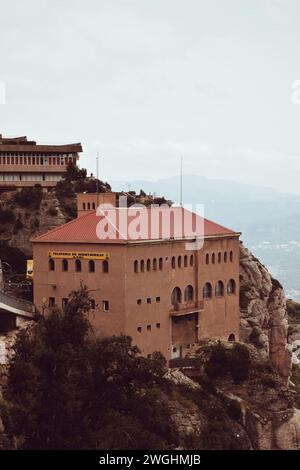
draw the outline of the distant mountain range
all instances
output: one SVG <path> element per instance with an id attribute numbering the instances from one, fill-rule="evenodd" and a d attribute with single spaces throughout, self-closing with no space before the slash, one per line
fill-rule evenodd
<path id="1" fill-rule="evenodd" d="M 204 204 L 204 216 L 242 233 L 241 239 L 284 285 L 287 295 L 300 301 L 300 196 L 281 192 L 275 189 L 251 185 L 240 184 L 234 181 L 211 179 L 194 175 L 183 175 L 183 202 L 187 204 Z M 126 181 L 116 181 L 111 183 L 113 190 L 126 190 L 130 185 L 130 190 L 143 190 L 166 198 L 178 203 L 180 196 L 180 177 L 176 176 L 152 182 L 144 180 Z"/>

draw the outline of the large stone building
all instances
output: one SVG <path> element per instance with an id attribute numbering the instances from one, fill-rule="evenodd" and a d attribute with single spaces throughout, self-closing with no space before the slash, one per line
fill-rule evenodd
<path id="1" fill-rule="evenodd" d="M 80 143 L 63 145 L 44 145 L 38 144 L 34 141 L 28 141 L 27 137 L 5 138 L 0 133 L 0 191 L 9 190 L 39 185 L 45 188 L 53 188 L 66 172 L 67 163 L 72 162 L 76 163 L 79 157 L 79 152 L 82 152 L 82 147 Z"/>
<path id="2" fill-rule="evenodd" d="M 150 209 L 140 209 L 140 221 L 127 209 L 117 208 L 112 216 L 92 211 L 33 240 L 34 274 L 34 301 L 39 310 L 45 314 L 54 305 L 63 306 L 67 301 L 70 291 L 79 288 L 81 283 L 87 285 L 92 298 L 89 318 L 97 334 L 103 336 L 127 334 L 146 356 L 157 350 L 162 352 L 167 359 L 185 355 L 188 349 L 199 340 L 206 338 L 239 339 L 239 234 L 222 226 L 193 214 L 193 218 L 202 221 L 201 233 L 191 232 L 178 234 L 172 224 L 168 235 L 163 228 L 153 235 Z M 147 234 L 141 232 L 142 220 L 148 222 Z M 175 215 L 180 213 L 184 218 L 188 211 L 177 207 Z M 203 240 L 202 248 L 194 244 L 200 236 Z M 141 235 L 137 237 L 132 227 L 140 231 Z M 162 212 L 159 221 L 167 212 Z"/>

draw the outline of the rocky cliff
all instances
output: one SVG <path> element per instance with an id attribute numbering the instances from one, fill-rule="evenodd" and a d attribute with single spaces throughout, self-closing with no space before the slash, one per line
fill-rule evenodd
<path id="1" fill-rule="evenodd" d="M 240 257 L 240 304 L 241 320 L 240 337 L 241 341 L 252 344 L 256 347 L 263 357 L 269 358 L 285 381 L 288 381 L 291 373 L 291 354 L 287 344 L 287 336 L 288 320 L 286 302 L 284 290 L 278 281 L 273 278 L 265 267 L 253 255 L 250 251 L 241 244 Z"/>

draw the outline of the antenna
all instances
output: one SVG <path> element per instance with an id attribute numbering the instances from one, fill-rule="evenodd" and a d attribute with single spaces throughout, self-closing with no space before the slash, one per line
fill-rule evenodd
<path id="1" fill-rule="evenodd" d="M 96 163 L 96 185 L 97 201 L 97 208 L 99 205 L 99 152 L 97 152 Z"/>
<path id="2" fill-rule="evenodd" d="M 183 177 L 182 173 L 183 169 L 183 159 L 181 156 L 180 167 L 180 205 L 182 208 L 183 204 Z"/>

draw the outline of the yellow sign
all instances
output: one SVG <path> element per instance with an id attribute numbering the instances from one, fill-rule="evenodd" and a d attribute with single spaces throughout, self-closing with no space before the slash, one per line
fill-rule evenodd
<path id="1" fill-rule="evenodd" d="M 27 261 L 26 278 L 26 279 L 31 280 L 33 279 L 33 261 L 32 259 L 28 259 Z"/>
<path id="2" fill-rule="evenodd" d="M 70 259 L 78 259 L 97 260 L 105 260 L 109 259 L 109 253 L 86 252 L 72 252 L 54 251 L 50 251 L 48 252 L 48 256 L 49 258 Z"/>

